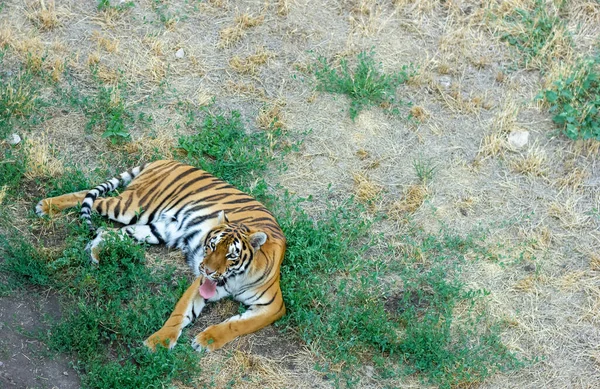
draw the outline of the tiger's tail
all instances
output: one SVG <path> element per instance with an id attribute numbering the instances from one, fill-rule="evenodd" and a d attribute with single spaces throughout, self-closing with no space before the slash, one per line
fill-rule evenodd
<path id="1" fill-rule="evenodd" d="M 101 196 L 116 189 L 120 186 L 126 186 L 146 168 L 150 163 L 130 169 L 90 190 L 86 195 L 81 205 L 80 217 L 89 227 L 90 231 L 94 232 L 95 230 L 91 220 L 91 212 L 93 204 L 97 197 Z"/>

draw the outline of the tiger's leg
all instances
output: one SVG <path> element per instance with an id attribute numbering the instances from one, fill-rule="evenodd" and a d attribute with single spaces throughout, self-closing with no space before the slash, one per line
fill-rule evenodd
<path id="1" fill-rule="evenodd" d="M 38 203 L 36 206 L 36 213 L 38 216 L 42 216 L 61 211 L 68 208 L 74 207 L 81 203 L 84 199 L 89 190 L 85 190 L 55 197 L 47 198 L 40 201 Z"/>
<path id="2" fill-rule="evenodd" d="M 144 344 L 154 351 L 156 347 L 159 344 L 170 349 L 174 347 L 184 327 L 191 323 L 195 318 L 199 316 L 205 305 L 206 300 L 200 295 L 199 290 L 203 276 L 196 278 L 196 279 L 179 300 L 169 318 L 161 328 L 145 340 Z"/>
<path id="3" fill-rule="evenodd" d="M 278 282 L 277 283 L 277 290 L 273 298 L 269 301 L 262 302 L 261 300 L 254 304 L 249 306 L 245 312 L 234 316 L 217 325 L 210 326 L 196 336 L 192 342 L 192 346 L 198 351 L 205 349 L 211 351 L 219 349 L 229 342 L 242 335 L 252 333 L 274 322 L 283 316 L 285 312 L 285 308 Z"/>

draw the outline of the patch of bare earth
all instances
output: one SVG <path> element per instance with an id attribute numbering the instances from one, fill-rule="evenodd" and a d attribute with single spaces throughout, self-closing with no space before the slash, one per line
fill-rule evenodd
<path id="1" fill-rule="evenodd" d="M 538 68 L 508 71 L 516 62 L 515 54 L 497 37 L 506 29 L 501 18 L 516 7 L 531 8 L 533 1 L 467 1 L 399 0 L 394 1 L 354 0 L 212 1 L 202 2 L 166 1 L 168 13 L 162 21 L 153 1 L 139 0 L 132 9 L 97 11 L 94 2 L 65 1 L 51 7 L 48 2 L 7 1 L 0 16 L 0 42 L 22 59 L 29 58 L 53 73 L 58 83 L 65 82 L 61 68 L 83 82 L 92 83 L 91 67 L 99 69 L 97 75 L 107 86 L 121 83 L 130 89 L 128 104 L 143 102 L 160 95 L 162 103 L 153 106 L 150 126 L 132 129 L 132 143 L 122 147 L 141 161 L 157 146 L 166 151 L 179 134 L 191 132 L 176 104 L 182 101 L 194 108 L 206 106 L 214 96 L 217 108 L 240 111 L 253 131 L 270 125 L 274 117 L 283 118 L 288 132 L 311 130 L 300 152 L 287 156 L 287 171 L 276 180 L 291 192 L 316 199 L 306 205 L 309 211 L 322 209 L 329 183 L 333 193 L 353 193 L 376 209 L 386 211 L 391 217 L 374 226 L 393 245 L 400 245 L 408 217 L 424 229 L 436 232 L 441 222 L 464 235 L 478 225 L 488 229 L 488 247 L 513 265 L 505 266 L 493 261 L 474 262 L 464 278 L 469 285 L 491 291 L 486 304 L 504 325 L 502 335 L 506 344 L 521 357 L 540 359 L 515 372 L 493 376 L 479 386 L 483 388 L 600 388 L 600 260 L 598 256 L 600 197 L 599 193 L 598 142 L 573 142 L 555 134 L 550 115 L 533 97 L 579 54 L 589 52 L 599 36 L 600 8 L 595 2 L 577 0 L 568 6 L 569 29 L 574 35 L 576 49 L 557 53 L 561 59 L 543 77 Z M 271 327 L 240 339 L 201 359 L 206 371 L 227 371 L 239 387 L 331 387 L 313 368 L 317 356 L 300 342 Z M 414 102 L 416 122 L 389 115 L 377 107 L 365 110 L 352 122 L 346 98 L 315 92 L 311 76 L 303 72 L 318 54 L 330 58 L 351 57 L 373 47 L 384 72 L 392 72 L 411 62 L 419 68 L 419 75 L 396 91 L 398 99 Z M 109 145 L 99 131 L 85 132 L 86 117 L 71 107 L 49 107 L 45 123 L 29 135 L 33 138 L 44 136 L 53 147 L 37 149 L 51 163 L 57 155 L 84 168 L 112 164 L 101 156 Z M 214 304 L 189 332 L 195 333 L 237 311 L 235 303 Z M 420 387 L 417 379 L 374 381 L 366 360 L 360 387 Z M 436 167 L 434 178 L 423 185 L 418 181 L 413 164 L 416 159 L 430 160 Z M 515 131 L 528 131 L 529 141 L 517 149 L 507 139 Z M 227 386 L 224 373 L 218 377 L 198 377 L 198 385 Z M 159 263 L 164 253 L 151 251 L 151 262 Z M 62 165 L 48 165 L 38 174 L 49 174 Z"/>

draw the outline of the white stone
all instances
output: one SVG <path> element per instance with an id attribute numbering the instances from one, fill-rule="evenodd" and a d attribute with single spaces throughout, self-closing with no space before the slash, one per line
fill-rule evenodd
<path id="1" fill-rule="evenodd" d="M 508 136 L 508 142 L 511 147 L 517 149 L 519 149 L 525 146 L 528 142 L 529 136 L 529 132 L 527 131 L 512 131 Z"/>
<path id="2" fill-rule="evenodd" d="M 184 48 L 180 48 L 180 50 L 179 48 L 175 54 L 176 58 L 180 59 L 184 57 L 185 53 L 183 49 Z"/>
<path id="3" fill-rule="evenodd" d="M 17 145 L 21 142 L 21 138 L 18 134 L 14 133 L 10 135 L 7 140 L 10 145 Z"/>

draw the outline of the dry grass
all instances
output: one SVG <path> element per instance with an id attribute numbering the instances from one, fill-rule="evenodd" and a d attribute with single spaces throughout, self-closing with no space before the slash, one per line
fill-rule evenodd
<path id="1" fill-rule="evenodd" d="M 282 103 L 268 106 L 263 106 L 260 110 L 258 115 L 256 121 L 259 127 L 264 130 L 273 129 L 271 128 L 280 129 L 285 128 L 286 124 L 283 116 L 282 107 Z"/>
<path id="2" fill-rule="evenodd" d="M 414 105 L 416 106 L 411 107 L 410 111 L 410 115 L 419 121 L 424 121 L 428 118 L 430 117 L 430 113 L 424 108 L 420 106 Z"/>
<path id="3" fill-rule="evenodd" d="M 29 3 L 27 14 L 28 19 L 37 27 L 44 31 L 50 31 L 60 26 L 59 16 L 64 16 L 66 12 L 57 12 L 54 1 L 50 0 L 48 1 L 40 0 Z"/>
<path id="4" fill-rule="evenodd" d="M 6 195 L 8 188 L 6 185 L 1 187 L 0 188 L 0 206 L 1 206 L 6 196 Z"/>
<path id="5" fill-rule="evenodd" d="M 245 36 L 246 30 L 262 24 L 264 20 L 264 15 L 254 17 L 248 14 L 244 14 L 236 16 L 234 25 L 226 27 L 220 31 L 219 36 L 220 36 L 219 47 L 223 48 L 232 46 L 235 44 Z"/>
<path id="6" fill-rule="evenodd" d="M 102 48 L 108 52 L 113 54 L 118 52 L 119 44 L 120 43 L 118 39 L 111 39 L 104 36 L 98 31 L 93 31 L 91 39 L 97 42 L 98 46 Z"/>
<path id="7" fill-rule="evenodd" d="M 426 186 L 421 184 L 413 184 L 406 188 L 402 198 L 391 205 L 388 211 L 389 215 L 396 219 L 400 219 L 406 216 L 407 213 L 413 213 L 419 209 L 428 195 L 428 190 Z"/>
<path id="8" fill-rule="evenodd" d="M 359 201 L 363 203 L 372 205 L 377 199 L 378 201 L 380 195 L 383 191 L 383 186 L 374 182 L 363 172 L 353 172 L 354 190 L 356 197 Z"/>
<path id="9" fill-rule="evenodd" d="M 27 167 L 26 177 L 31 179 L 36 178 L 45 178 L 58 176 L 64 173 L 64 168 L 62 159 L 57 158 L 57 151 L 48 143 L 48 139 L 44 133 L 35 138 L 26 139 Z"/>
<path id="10" fill-rule="evenodd" d="M 230 80 L 226 81 L 226 89 L 231 93 L 238 95 L 242 95 L 254 98 L 258 98 L 260 100 L 265 101 L 267 100 L 266 95 L 264 89 L 258 87 L 252 83 L 246 83 L 241 81 L 237 82 Z"/>
<path id="11" fill-rule="evenodd" d="M 526 153 L 510 161 L 511 170 L 517 173 L 537 177 L 543 177 L 547 175 L 547 165 L 548 159 L 545 151 L 540 146 L 532 146 Z"/>
<path id="12" fill-rule="evenodd" d="M 582 209 L 580 203 L 581 197 L 578 197 L 574 194 L 568 195 L 568 193 L 562 201 L 553 201 L 548 208 L 548 214 L 552 217 L 560 221 L 563 228 L 567 230 L 578 229 L 582 229 L 588 227 L 591 222 L 590 215 Z"/>
<path id="13" fill-rule="evenodd" d="M 260 66 L 266 64 L 269 59 L 274 56 L 274 54 L 265 50 L 264 48 L 260 48 L 257 52 L 246 57 L 235 56 L 229 60 L 229 66 L 237 72 L 244 74 L 256 74 Z"/>
<path id="14" fill-rule="evenodd" d="M 141 161 L 148 161 L 154 155 L 159 155 L 166 159 L 173 159 L 173 151 L 176 143 L 172 135 L 165 130 L 161 130 L 160 133 L 153 137 L 143 137 L 127 143 L 122 146 L 126 152 L 133 155 Z"/>

